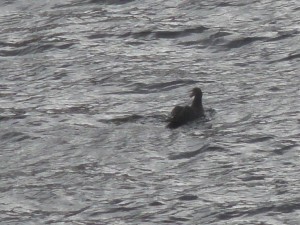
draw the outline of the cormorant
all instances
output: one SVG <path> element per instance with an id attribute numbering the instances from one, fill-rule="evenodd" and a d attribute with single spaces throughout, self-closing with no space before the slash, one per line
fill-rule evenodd
<path id="1" fill-rule="evenodd" d="M 171 117 L 167 126 L 169 128 L 174 129 L 191 121 L 204 116 L 204 109 L 202 103 L 202 92 L 200 88 L 196 87 L 192 89 L 192 91 L 189 97 L 194 97 L 193 101 L 191 106 L 175 106 L 171 113 Z"/>

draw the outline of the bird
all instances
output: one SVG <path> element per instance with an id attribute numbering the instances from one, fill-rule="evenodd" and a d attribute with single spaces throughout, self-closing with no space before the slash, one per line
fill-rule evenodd
<path id="1" fill-rule="evenodd" d="M 191 106 L 175 106 L 174 108 L 171 112 L 171 116 L 168 123 L 167 128 L 174 129 L 179 127 L 189 122 L 199 118 L 205 116 L 204 111 L 204 109 L 202 103 L 202 90 L 198 87 L 196 87 L 192 89 L 192 91 L 189 97 L 194 97 L 193 101 Z"/>

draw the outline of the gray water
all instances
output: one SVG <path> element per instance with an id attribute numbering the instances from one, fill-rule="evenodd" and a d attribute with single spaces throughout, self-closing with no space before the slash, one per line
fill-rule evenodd
<path id="1" fill-rule="evenodd" d="M 70 0 L 66 1 L 2 0 L 0 4 L 0 189 L 0 224 L 162 224 L 295 225 L 300 224 L 300 125 L 300 90 L 300 4 L 298 0 L 197 1 L 193 0 L 175 1 Z M 190 123 L 174 130 L 166 129 L 166 119 L 174 106 L 190 104 L 189 92 L 194 87 L 201 87 L 207 118 Z"/>

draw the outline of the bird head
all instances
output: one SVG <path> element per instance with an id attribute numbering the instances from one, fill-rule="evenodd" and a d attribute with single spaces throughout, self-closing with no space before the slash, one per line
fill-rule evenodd
<path id="1" fill-rule="evenodd" d="M 193 88 L 191 93 L 190 96 L 191 97 L 197 96 L 201 96 L 202 98 L 202 92 L 200 88 L 196 87 L 194 88 Z"/>

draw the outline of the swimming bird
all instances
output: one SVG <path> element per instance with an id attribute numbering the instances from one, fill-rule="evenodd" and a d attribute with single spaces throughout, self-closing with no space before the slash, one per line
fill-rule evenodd
<path id="1" fill-rule="evenodd" d="M 175 106 L 171 113 L 171 117 L 167 126 L 169 128 L 174 129 L 191 121 L 204 116 L 204 109 L 202 103 L 202 92 L 200 88 L 196 87 L 192 89 L 192 91 L 189 97 L 194 97 L 193 101 L 191 106 Z"/>

